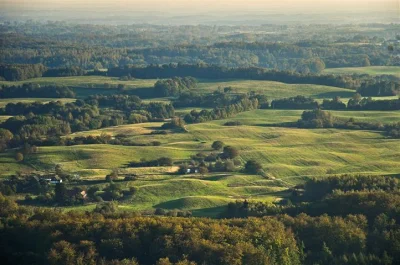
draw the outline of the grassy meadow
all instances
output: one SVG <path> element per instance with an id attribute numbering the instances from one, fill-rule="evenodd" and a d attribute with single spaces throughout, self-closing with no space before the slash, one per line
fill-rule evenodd
<path id="1" fill-rule="evenodd" d="M 399 78 L 400 78 L 400 67 L 398 66 L 371 66 L 367 67 L 359 67 L 337 68 L 331 68 L 325 69 L 323 73 L 332 74 L 362 74 L 375 75 L 373 76 L 380 75 L 393 75 Z"/>
<path id="2" fill-rule="evenodd" d="M 287 188 L 302 182 L 308 178 L 339 174 L 400 174 L 400 141 L 387 138 L 379 132 L 330 129 L 306 129 L 271 127 L 277 123 L 298 121 L 303 110 L 256 110 L 241 113 L 231 118 L 199 124 L 187 125 L 187 133 L 151 134 L 162 126 L 162 122 L 125 125 L 71 134 L 70 137 L 106 134 L 113 135 L 123 134 L 136 143 L 144 144 L 156 141 L 162 142 L 160 146 L 83 145 L 69 146 L 39 147 L 38 152 L 26 156 L 23 162 L 16 162 L 14 149 L 0 155 L 0 177 L 5 177 L 19 172 L 38 171 L 53 171 L 56 164 L 60 164 L 65 171 L 81 175 L 84 186 L 95 185 L 108 185 L 103 179 L 114 169 L 119 168 L 122 174 L 137 174 L 140 178 L 133 182 L 119 182 L 123 187 L 136 186 L 139 192 L 131 199 L 120 203 L 120 208 L 126 210 L 150 210 L 156 208 L 191 210 L 195 216 L 214 216 L 220 212 L 223 206 L 232 201 L 243 199 L 266 201 L 274 201 L 287 196 Z M 216 139 L 240 149 L 239 159 L 243 164 L 253 158 L 263 165 L 267 176 L 246 175 L 240 172 L 228 173 L 210 173 L 203 175 L 176 175 L 177 166 L 168 167 L 130 168 L 125 167 L 129 162 L 138 161 L 144 158 L 148 160 L 164 157 L 170 157 L 176 162 L 191 161 L 191 156 L 201 152 L 212 152 L 211 145 Z M 342 97 L 345 102 L 355 93 L 351 90 L 325 86 L 297 84 L 288 84 L 266 81 L 234 80 L 200 80 L 196 92 L 209 93 L 225 87 L 232 87 L 234 93 L 246 93 L 252 91 L 266 95 L 271 99 L 290 97 L 300 95 L 313 97 L 319 101 L 336 96 Z M 104 88 L 105 83 L 113 85 L 124 84 L 128 90 L 150 91 L 157 80 L 144 80 L 120 81 L 116 78 L 93 76 L 79 77 L 51 78 L 38 78 L 12 84 L 32 83 L 49 84 L 56 83 L 74 88 L 79 98 L 98 93 L 104 94 L 117 92 L 117 88 Z M 400 111 L 329 111 L 336 117 L 344 119 L 354 118 L 358 121 L 380 122 L 385 124 L 400 121 Z M 52 99 L 0 99 L 0 108 L 9 103 L 60 100 L 68 103 L 75 99 Z M 94 208 L 94 204 L 75 207 L 66 207 L 65 210 L 75 209 L 86 210 Z M 143 101 L 171 102 L 169 98 L 148 98 Z M 241 126 L 232 127 L 224 126 L 227 121 L 240 121 Z M 176 109 L 179 115 L 189 112 L 194 108 Z M 9 117 L 2 116 L 0 123 Z M 1 81 L 0 85 L 12 83 Z"/>
<path id="3" fill-rule="evenodd" d="M 350 98 L 354 93 L 354 91 L 346 89 L 334 87 L 308 84 L 288 84 L 270 81 L 246 80 L 210 80 L 202 79 L 194 90 L 200 93 L 209 93 L 225 87 L 232 87 L 234 93 L 247 93 L 251 91 L 267 95 L 270 99 L 290 97 L 299 95 L 308 96 L 315 98 L 331 98 L 337 96 L 344 98 Z M 79 98 L 84 98 L 90 95 L 97 94 L 107 94 L 116 93 L 117 88 L 106 88 L 103 84 L 108 84 L 114 86 L 121 84 L 125 85 L 125 89 L 135 91 L 137 94 L 146 98 L 151 98 L 153 86 L 157 80 L 153 79 L 136 79 L 129 81 L 121 81 L 117 78 L 98 76 L 78 76 L 76 77 L 47 77 L 37 78 L 16 82 L 0 81 L 0 85 L 21 85 L 24 83 L 53 84 L 64 85 L 73 88 Z M 155 99 L 162 102 L 166 99 Z"/>
<path id="4" fill-rule="evenodd" d="M 329 129 L 306 129 L 271 127 L 272 123 L 295 121 L 300 117 L 302 110 L 256 110 L 242 113 L 232 118 L 187 126 L 188 133 L 171 133 L 167 135 L 151 135 L 152 131 L 159 129 L 162 123 L 149 123 L 121 126 L 72 134 L 68 137 L 95 135 L 106 133 L 111 135 L 124 134 L 136 142 L 143 143 L 160 140 L 161 146 L 82 145 L 65 147 L 40 147 L 38 153 L 29 155 L 22 164 L 14 160 L 12 152 L 0 155 L 0 170 L 3 176 L 28 169 L 45 170 L 52 170 L 56 164 L 61 164 L 66 171 L 80 174 L 88 184 L 106 185 L 103 178 L 115 168 L 121 168 L 120 173 L 136 173 L 140 178 L 134 182 L 120 182 L 125 187 L 133 185 L 139 189 L 134 198 L 121 204 L 123 210 L 147 210 L 156 208 L 192 210 L 195 215 L 213 216 L 221 210 L 221 206 L 237 199 L 246 199 L 266 201 L 272 201 L 285 197 L 286 187 L 299 183 L 310 177 L 319 177 L 332 174 L 398 174 L 400 170 L 400 141 L 387 138 L 378 132 Z M 268 176 L 267 178 L 239 173 L 211 173 L 202 175 L 187 175 L 181 176 L 174 174 L 178 167 L 144 168 L 125 168 L 126 164 L 132 161 L 138 161 L 142 158 L 155 159 L 163 156 L 170 157 L 177 161 L 190 161 L 190 156 L 200 152 L 212 152 L 210 146 L 214 140 L 220 140 L 239 149 L 242 163 L 253 158 L 261 162 Z M 400 120 L 400 112 L 371 112 L 333 111 L 333 115 L 343 118 L 353 117 L 357 120 L 374 121 L 388 123 Z M 233 127 L 223 126 L 227 120 L 239 121 L 245 125 Z M 91 206 L 82 206 L 86 209 Z"/>

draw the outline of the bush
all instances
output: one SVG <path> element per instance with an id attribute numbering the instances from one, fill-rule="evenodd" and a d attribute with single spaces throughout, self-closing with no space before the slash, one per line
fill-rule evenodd
<path id="1" fill-rule="evenodd" d="M 243 125 L 241 122 L 237 121 L 231 121 L 227 122 L 223 125 L 228 126 L 238 126 Z"/>
<path id="2" fill-rule="evenodd" d="M 251 174 L 259 174 L 262 170 L 262 165 L 258 162 L 254 160 L 250 160 L 246 162 L 245 167 L 245 172 Z"/>
<path id="3" fill-rule="evenodd" d="M 225 148 L 224 146 L 223 153 L 223 158 L 226 159 L 233 159 L 239 155 L 239 151 L 235 148 L 231 146 L 226 146 Z"/>
<path id="4" fill-rule="evenodd" d="M 211 147 L 215 150 L 219 150 L 223 148 L 224 147 L 224 143 L 221 141 L 214 141 Z"/>
<path id="5" fill-rule="evenodd" d="M 17 162 L 22 162 L 24 159 L 24 157 L 22 153 L 18 152 L 17 154 L 16 152 L 15 159 Z"/>

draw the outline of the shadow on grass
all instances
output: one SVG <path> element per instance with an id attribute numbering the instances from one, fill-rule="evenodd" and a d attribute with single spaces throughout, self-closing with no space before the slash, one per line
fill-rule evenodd
<path id="1" fill-rule="evenodd" d="M 214 218 L 218 218 L 220 214 L 224 212 L 227 207 L 228 206 L 217 206 L 219 207 L 205 208 L 201 209 L 191 210 L 193 218 L 194 217 L 203 217 Z"/>
<path id="2" fill-rule="evenodd" d="M 314 97 L 319 98 L 330 98 L 339 97 L 346 98 L 350 98 L 357 92 L 353 90 L 349 90 L 349 91 L 326 92 L 318 94 Z"/>
<path id="3" fill-rule="evenodd" d="M 219 181 L 226 178 L 226 177 L 233 176 L 230 174 L 225 174 L 221 175 L 209 176 L 201 178 L 202 180 L 213 181 Z"/>

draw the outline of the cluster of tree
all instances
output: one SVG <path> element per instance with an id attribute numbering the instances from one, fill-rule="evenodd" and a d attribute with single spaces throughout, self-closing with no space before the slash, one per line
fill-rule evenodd
<path id="1" fill-rule="evenodd" d="M 43 116 L 41 115 L 37 116 L 33 115 L 31 116 L 16 116 L 10 118 L 0 125 L 0 127 L 12 133 L 12 138 L 9 144 L 18 146 L 19 144 L 23 144 L 24 139 L 40 139 L 44 137 L 55 137 L 63 135 L 67 135 L 72 132 L 71 127 L 69 123 L 60 119 L 50 116 Z"/>
<path id="2" fill-rule="evenodd" d="M 154 167 L 167 166 L 171 166 L 173 165 L 173 161 L 171 158 L 167 157 L 163 157 L 156 159 L 152 160 L 148 160 L 144 158 L 143 158 L 138 162 L 132 162 L 128 163 L 128 167 Z"/>
<path id="3" fill-rule="evenodd" d="M 54 203 L 60 206 L 78 205 L 84 203 L 85 198 L 83 194 L 84 191 L 80 188 L 79 187 L 75 187 L 71 189 L 68 189 L 64 183 L 59 183 L 55 185 L 54 194 L 51 199 L 49 203 Z M 49 194 L 44 194 L 46 195 L 39 195 L 37 199 L 38 201 L 45 202 L 48 196 L 45 196 Z"/>
<path id="4" fill-rule="evenodd" d="M 347 105 L 341 101 L 339 97 L 336 97 L 331 100 L 324 99 L 322 104 L 317 106 L 321 108 L 328 110 L 342 110 L 346 109 L 355 110 L 379 110 L 383 111 L 390 110 L 400 110 L 400 99 L 395 99 L 375 100 L 370 97 L 364 98 L 357 92 L 349 101 Z"/>
<path id="5" fill-rule="evenodd" d="M 69 87 L 57 85 L 48 85 L 42 86 L 38 84 L 26 83 L 20 86 L 4 86 L 4 85 L 0 87 L 0 98 L 30 98 L 28 97 L 37 98 L 75 98 L 76 96 L 73 90 L 72 91 Z"/>
<path id="6" fill-rule="evenodd" d="M 341 101 L 340 97 L 335 97 L 331 100 L 327 99 L 324 99 L 322 104 L 320 107 L 324 109 L 333 110 L 342 110 L 346 109 L 346 104 Z"/>
<path id="7" fill-rule="evenodd" d="M 226 86 L 222 92 L 222 88 L 211 93 L 203 94 L 197 93 L 193 91 L 187 92 L 180 94 L 178 98 L 173 101 L 173 105 L 178 108 L 195 107 L 212 108 L 219 107 L 223 107 L 228 105 L 233 104 L 243 98 L 243 95 L 234 95 L 230 94 L 231 88 Z M 257 98 L 259 104 L 259 108 L 265 109 L 269 107 L 269 101 L 265 95 L 260 95 L 253 92 L 249 93 L 250 98 Z"/>
<path id="8" fill-rule="evenodd" d="M 137 188 L 133 186 L 128 187 L 127 189 L 123 189 L 121 185 L 114 183 L 113 180 L 114 180 L 113 175 L 109 175 L 111 176 L 109 183 L 110 182 L 109 184 L 103 187 L 95 186 L 91 186 L 87 191 L 87 193 L 88 199 L 97 202 L 102 202 L 107 201 L 105 202 L 116 201 L 120 201 L 129 199 L 137 193 Z"/>
<path id="9" fill-rule="evenodd" d="M 329 195 L 334 193 L 338 190 L 345 192 L 358 191 L 384 191 L 389 192 L 398 191 L 400 188 L 400 184 L 398 179 L 392 177 L 367 175 L 360 175 L 356 176 L 348 175 L 344 175 L 340 176 L 330 176 L 323 178 L 313 178 L 302 184 L 295 187 L 295 190 L 301 190 L 301 192 L 294 192 L 292 200 L 299 201 L 312 201 L 319 200 Z"/>
<path id="10" fill-rule="evenodd" d="M 189 113 L 184 116 L 184 121 L 187 123 L 199 123 L 208 121 L 212 120 L 223 119 L 230 117 L 241 112 L 257 109 L 259 108 L 259 103 L 257 97 L 241 96 L 243 97 L 238 97 L 236 101 L 228 105 L 221 107 L 214 108 L 213 110 L 200 110 L 202 111 L 193 110 Z"/>
<path id="11" fill-rule="evenodd" d="M 40 64 L 0 64 L 0 80 L 1 78 L 7 81 L 17 81 L 24 80 L 32 78 L 41 77 L 43 74 L 47 69 L 44 65 Z"/>
<path id="12" fill-rule="evenodd" d="M 400 222 L 400 204 L 399 183 L 396 178 L 379 176 L 351 176 L 347 175 L 308 180 L 304 185 L 300 185 L 292 190 L 292 197 L 275 204 L 271 204 L 259 202 L 239 201 L 229 204 L 223 216 L 233 218 L 254 216 L 258 217 L 282 214 L 278 218 L 291 228 L 296 235 L 301 240 L 305 256 L 305 264 L 321 263 L 326 264 L 378 264 L 397 264 L 400 260 L 398 244 L 399 244 Z"/>
<path id="13" fill-rule="evenodd" d="M 297 97 L 286 98 L 273 100 L 271 103 L 271 108 L 276 109 L 314 109 L 318 107 L 318 102 L 311 98 L 302 96 L 295 96 Z"/>
<path id="14" fill-rule="evenodd" d="M 349 101 L 347 105 L 341 101 L 340 97 L 335 97 L 331 100 L 327 99 L 324 99 L 322 104 L 320 104 L 312 98 L 302 96 L 298 96 L 289 98 L 285 98 L 273 100 L 270 107 L 274 109 L 315 109 L 319 108 L 327 110 L 343 110 L 347 109 L 352 110 L 379 110 L 383 111 L 390 110 L 400 110 L 400 99 L 375 100 L 370 97 L 366 98 L 362 98 L 360 94 L 356 93 Z"/>
<path id="15" fill-rule="evenodd" d="M 396 99 L 388 100 L 374 100 L 370 97 L 366 98 L 361 97 L 360 93 L 356 93 L 349 101 L 347 107 L 348 109 L 357 110 L 400 110 L 400 98 Z"/>
<path id="16" fill-rule="evenodd" d="M 357 92 L 361 94 L 361 95 L 365 97 L 380 96 L 394 96 L 400 94 L 400 83 L 387 80 L 382 80 L 384 81 L 380 81 L 372 82 L 373 81 L 365 82 L 363 83 L 360 88 L 357 89 Z"/>
<path id="17" fill-rule="evenodd" d="M 328 110 L 342 110 L 346 109 L 357 110 L 400 110 L 400 99 L 395 99 L 375 100 L 370 97 L 368 98 L 363 98 L 359 93 L 355 93 L 353 97 L 349 101 L 347 106 L 343 103 L 339 97 L 334 97 L 332 100 L 324 99 L 322 104 L 318 103 L 315 99 L 303 96 L 298 96 L 289 98 L 275 99 L 270 103 L 265 95 L 261 95 L 253 92 L 247 96 L 251 99 L 258 99 L 258 108 L 265 109 L 271 108 L 274 109 L 313 109 L 320 108 Z M 181 94 L 172 104 L 176 107 L 201 107 L 208 108 L 216 106 L 220 108 L 230 105 L 246 97 L 242 95 L 233 95 L 215 90 L 212 94 L 200 94 L 193 92 Z"/>
<path id="18" fill-rule="evenodd" d="M 90 96 L 84 100 L 88 104 L 96 106 L 103 108 L 110 108 L 122 111 L 128 116 L 131 123 L 137 123 L 146 122 L 150 120 L 153 120 L 169 118 L 174 116 L 174 108 L 171 104 L 167 104 L 155 102 L 151 102 L 147 104 L 143 103 L 141 99 L 134 95 L 128 95 L 114 94 L 112 95 L 96 95 Z"/>
<path id="19" fill-rule="evenodd" d="M 50 190 L 50 186 L 48 182 L 43 179 L 39 179 L 38 176 L 33 175 L 31 176 L 20 177 L 18 176 L 11 176 L 7 179 L 0 182 L 0 192 L 7 196 L 14 195 L 20 193 L 24 193 L 39 194 L 44 193 Z"/>
<path id="20" fill-rule="evenodd" d="M 384 214 L 399 221 L 400 205 L 399 183 L 396 178 L 383 176 L 375 176 L 361 175 L 357 176 L 349 175 L 334 176 L 318 179 L 310 179 L 304 184 L 299 185 L 292 189 L 292 194 L 289 199 L 285 199 L 277 203 L 266 203 L 242 201 L 229 204 L 226 212 L 221 215 L 227 217 L 244 217 L 255 216 L 259 217 L 280 214 L 288 214 L 294 216 L 300 213 L 305 213 L 313 216 L 317 216 L 325 214 L 332 216 L 343 216 L 351 214 L 361 214 L 372 220 L 382 214 Z"/>
<path id="21" fill-rule="evenodd" d="M 241 164 L 241 160 L 237 159 L 239 155 L 239 150 L 232 146 L 225 146 L 224 142 L 218 141 L 214 141 L 211 147 L 216 151 L 223 151 L 218 153 L 217 152 L 205 153 L 205 152 L 194 154 L 196 155 L 191 156 L 191 160 L 190 163 L 185 163 L 180 165 L 177 173 L 179 174 L 196 173 L 205 174 L 209 172 L 236 172 Z"/>
<path id="22" fill-rule="evenodd" d="M 387 135 L 391 137 L 400 139 L 400 122 L 399 122 L 397 123 L 396 123 L 385 125 L 385 129 L 387 133 Z"/>
<path id="23" fill-rule="evenodd" d="M 98 108 L 98 100 L 93 98 L 87 101 L 79 100 L 73 103 L 50 102 L 45 104 L 37 103 L 10 103 L 2 110 L 2 114 L 11 115 L 16 115 L 8 119 L 0 125 L 0 128 L 7 130 L 0 141 L 3 145 L 7 142 L 13 146 L 17 146 L 27 140 L 31 142 L 43 142 L 44 138 L 51 138 L 50 143 L 54 141 L 57 137 L 79 131 L 97 129 L 112 126 L 121 125 L 125 123 L 139 123 L 154 120 L 158 121 L 173 116 L 174 112 L 173 106 L 160 103 L 154 103 L 144 104 L 135 96 L 118 96 L 107 96 L 103 97 L 99 97 L 101 104 L 112 106 L 117 109 L 121 108 L 126 110 L 126 105 L 119 106 L 116 102 L 121 102 L 120 99 L 124 98 L 129 106 L 129 111 L 121 112 L 110 111 Z M 119 143 L 127 143 L 129 142 L 120 140 Z M 118 144 L 118 140 L 114 142 Z"/>
<path id="24" fill-rule="evenodd" d="M 50 136 L 46 138 L 36 138 L 20 139 L 20 137 L 13 139 L 14 135 L 9 131 L 4 129 L 0 129 L 0 139 L 1 143 L 0 147 L 0 151 L 3 151 L 7 148 L 15 148 L 21 146 L 22 154 L 31 153 L 35 153 L 39 145 L 40 146 L 68 146 L 88 144 L 104 144 L 127 145 L 135 145 L 134 143 L 121 137 L 116 137 L 114 140 L 110 135 L 104 134 L 98 136 L 94 136 L 90 135 L 85 137 L 86 136 L 78 136 L 74 138 L 69 138 L 57 136 Z"/>
<path id="25" fill-rule="evenodd" d="M 175 130 L 184 131 L 185 133 L 186 129 L 185 126 L 185 122 L 183 118 L 179 117 L 173 117 L 169 122 L 165 123 L 161 126 L 161 129 L 166 130 Z"/>
<path id="26" fill-rule="evenodd" d="M 180 94 L 197 86 L 197 80 L 191 77 L 174 77 L 171 79 L 166 79 L 157 81 L 154 86 L 157 96 L 167 97 L 170 96 L 179 96 Z"/>
<path id="27" fill-rule="evenodd" d="M 43 77 L 59 77 L 78 76 L 83 76 L 87 74 L 87 71 L 80 68 L 81 67 L 76 66 L 73 66 L 69 67 L 55 68 L 47 69 L 47 71 L 43 73 Z"/>
<path id="28" fill-rule="evenodd" d="M 215 65 L 199 64 L 179 64 L 151 65 L 144 67 L 134 65 L 115 68 L 111 68 L 107 71 L 108 76 L 114 76 L 116 77 L 125 76 L 129 74 L 137 78 L 145 79 L 181 77 L 190 76 L 196 78 L 219 79 L 236 79 L 259 80 L 265 80 L 274 81 L 292 84 L 312 84 L 341 87 L 352 89 L 357 89 L 365 82 L 375 82 L 380 78 L 371 76 L 349 75 L 303 74 L 291 71 L 281 71 L 255 67 L 229 68 Z"/>
<path id="29" fill-rule="evenodd" d="M 333 116 L 330 112 L 324 111 L 320 109 L 315 109 L 317 110 L 304 111 L 300 120 L 295 125 L 301 128 L 335 128 L 361 130 L 373 130 L 384 131 L 388 135 L 395 138 L 399 138 L 400 121 L 399 123 L 387 124 L 385 125 L 379 122 L 358 122 L 351 118 L 347 120 L 340 119 Z"/>

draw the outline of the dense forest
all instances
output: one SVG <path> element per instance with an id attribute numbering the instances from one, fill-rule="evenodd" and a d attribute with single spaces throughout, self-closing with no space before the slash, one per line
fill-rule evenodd
<path id="1" fill-rule="evenodd" d="M 9 263 L 40 264 L 396 264 L 400 261 L 399 236 L 399 184 L 396 178 L 377 176 L 343 176 L 320 179 L 311 179 L 304 184 L 293 188 L 291 198 L 274 204 L 267 204 L 244 201 L 229 204 L 223 214 L 224 217 L 247 217 L 247 219 L 221 220 L 186 218 L 141 217 L 136 214 L 115 212 L 116 203 L 106 203 L 91 213 L 71 212 L 67 214 L 56 210 L 34 209 L 19 206 L 14 202 L 0 194 L 1 211 L 0 244 L 2 248 L 2 259 Z M 28 236 L 31 240 L 29 244 L 25 240 Z"/>
<path id="2" fill-rule="evenodd" d="M 396 65 L 400 63 L 387 48 L 398 33 L 396 25 L 372 24 L 361 25 L 356 28 L 352 25 L 318 25 L 304 26 L 268 25 L 269 31 L 265 32 L 265 26 L 167 26 L 145 25 L 116 26 L 80 25 L 57 22 L 31 22 L 22 23 L 5 23 L 0 26 L 0 36 L 2 49 L 0 60 L 5 63 L 23 63 L 32 64 L 41 63 L 49 68 L 74 66 L 88 70 L 95 69 L 119 67 L 129 64 L 141 65 L 179 63 L 195 64 L 200 63 L 214 64 L 229 67 L 242 67 L 255 66 L 283 70 L 292 70 L 304 73 L 318 73 L 326 67 L 341 67 L 379 65 Z"/>

